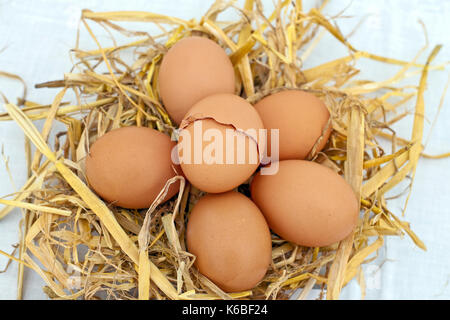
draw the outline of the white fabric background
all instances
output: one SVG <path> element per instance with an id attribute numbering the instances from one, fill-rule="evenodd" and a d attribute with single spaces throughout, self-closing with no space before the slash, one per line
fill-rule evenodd
<path id="1" fill-rule="evenodd" d="M 29 86 L 28 99 L 42 103 L 51 103 L 56 91 L 52 89 L 33 89 L 34 84 L 62 78 L 64 72 L 69 72 L 71 65 L 68 52 L 75 44 L 76 31 L 81 9 L 88 8 L 94 11 L 137 10 L 161 13 L 187 19 L 200 16 L 210 6 L 210 1 L 190 0 L 179 1 L 139 0 L 68 0 L 64 1 L 50 0 L 0 0 L 0 70 L 20 75 Z M 412 194 L 403 220 L 411 222 L 412 227 L 429 249 L 425 252 L 417 248 L 407 236 L 403 238 L 386 238 L 378 259 L 365 268 L 368 285 L 366 299 L 450 299 L 450 205 L 450 159 L 436 160 L 421 159 L 417 171 Z M 450 21 L 450 0 L 348 1 L 332 1 L 325 12 L 333 16 L 346 6 L 345 17 L 337 20 L 344 34 L 348 34 L 363 16 L 366 20 L 350 40 L 357 48 L 381 55 L 403 59 L 412 59 L 425 42 L 423 32 L 418 20 L 422 20 L 427 28 L 430 46 L 427 54 L 437 42 L 445 45 L 435 63 L 450 61 Z M 0 122 L 0 144 L 4 147 L 14 178 L 15 187 L 19 188 L 25 181 L 26 177 L 22 133 L 16 124 Z M 426 97 L 426 115 L 425 138 L 429 137 L 431 124 L 436 114 L 442 92 L 449 75 L 449 67 L 444 71 L 430 72 Z M 449 127 L 450 115 L 450 97 L 447 97 L 425 151 L 433 155 L 450 151 Z M 0 249 L 11 253 L 11 245 L 18 242 L 18 224 L 22 213 L 17 210 L 0 222 Z M 341 57 L 347 52 L 330 38 L 325 37 L 307 61 L 307 65 L 314 65 L 332 57 Z M 6 273 L 0 274 L 0 299 L 16 299 L 17 264 L 13 263 Z M 361 78 L 383 79 L 399 69 L 365 60 L 359 64 L 365 71 Z M 29 269 L 25 278 L 25 299 L 47 299 L 42 291 L 43 281 Z M 0 78 L 0 90 L 13 102 L 22 93 L 20 84 Z M 0 161 L 0 196 L 14 192 L 3 163 Z M 342 293 L 342 299 L 360 299 L 360 287 L 354 280 Z M 410 122 L 395 127 L 399 136 L 410 137 Z M 392 211 L 401 216 L 404 201 L 396 200 L 391 202 Z M 85 32 L 81 38 L 81 47 L 95 48 Z M 8 260 L 0 255 L 0 272 Z M 272 1 L 263 1 L 269 9 Z M 410 84 L 418 84 L 418 79 L 414 78 Z M 38 127 L 42 126 L 42 121 L 37 123 Z M 424 63 L 425 56 L 419 60 Z"/>

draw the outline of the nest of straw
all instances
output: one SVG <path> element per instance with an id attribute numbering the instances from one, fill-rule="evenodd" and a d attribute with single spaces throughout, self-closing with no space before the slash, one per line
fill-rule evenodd
<path id="1" fill-rule="evenodd" d="M 278 1 L 272 14 L 265 17 L 260 0 L 247 0 L 242 9 L 232 3 L 217 0 L 200 20 L 186 20 L 145 12 L 99 12 L 83 10 L 80 27 L 86 30 L 97 46 L 95 50 L 73 49 L 74 67 L 62 80 L 46 82 L 35 87 L 62 87 L 51 105 L 44 105 L 23 99 L 16 105 L 6 104 L 6 112 L 0 115 L 0 120 L 15 120 L 27 136 L 26 155 L 29 165 L 29 180 L 10 200 L 2 198 L 1 219 L 18 206 L 24 211 L 18 255 L 0 252 L 19 263 L 19 298 L 22 293 L 24 267 L 28 267 L 38 273 L 46 283 L 44 291 L 52 299 L 288 299 L 300 288 L 300 298 L 305 298 L 314 286 L 322 289 L 321 298 L 337 299 L 342 288 L 353 278 L 363 279 L 361 265 L 373 259 L 386 236 L 401 236 L 406 233 L 420 249 L 426 247 L 405 222 L 390 211 L 385 194 L 408 177 L 413 177 L 418 160 L 422 153 L 422 140 L 424 120 L 424 93 L 428 70 L 440 67 L 429 64 L 441 47 L 435 46 L 424 65 L 411 61 L 403 61 L 359 51 L 349 43 L 332 20 L 322 14 L 326 1 L 305 13 L 301 1 Z M 321 162 L 344 176 L 361 200 L 361 215 L 356 229 L 346 239 L 332 246 L 317 248 L 300 247 L 273 236 L 272 264 L 265 277 L 257 287 L 246 292 L 224 293 L 192 266 L 195 257 L 187 252 L 184 235 L 186 220 L 192 207 L 202 194 L 183 180 L 177 197 L 161 205 L 157 201 L 146 211 L 129 210 L 105 204 L 87 186 L 82 164 L 92 142 L 109 130 L 124 126 L 148 126 L 173 136 L 176 130 L 159 99 L 157 77 L 160 62 L 167 49 L 177 41 L 193 34 L 211 38 L 228 51 L 237 74 L 236 92 L 253 103 L 268 93 L 287 88 L 300 88 L 312 92 L 325 101 L 330 111 L 333 132 L 324 152 L 311 154 L 310 160 Z M 348 55 L 309 69 L 303 68 L 303 63 L 322 36 L 317 35 L 320 30 L 329 33 L 348 49 Z M 359 72 L 355 63 L 363 58 L 401 67 L 393 77 L 380 81 L 357 81 L 352 78 Z M 416 99 L 411 138 L 398 138 L 390 127 L 405 117 L 397 111 L 407 102 Z M 139 40 L 104 48 L 91 28 L 94 23 L 102 26 L 112 36 L 116 33 Z M 139 21 L 166 27 L 158 34 L 127 30 L 116 22 Z M 224 10 L 235 10 L 240 18 L 230 22 L 219 21 L 218 17 Z M 420 75 L 420 83 L 414 87 L 397 85 L 401 80 L 413 75 Z M 54 141 L 49 141 L 50 132 L 56 120 L 66 125 L 66 129 L 57 134 Z M 62 102 L 68 90 L 75 92 L 77 103 L 72 105 Z M 391 142 L 393 152 L 385 152 L 379 142 L 381 138 Z M 39 132 L 31 121 L 45 118 L 43 129 Z M 131 63 L 122 58 L 122 54 L 132 51 L 135 57 Z M 244 184 L 239 190 L 244 193 L 248 190 Z M 16 75 L 2 74 L 19 80 Z M 31 143 L 37 150 L 31 154 Z"/>

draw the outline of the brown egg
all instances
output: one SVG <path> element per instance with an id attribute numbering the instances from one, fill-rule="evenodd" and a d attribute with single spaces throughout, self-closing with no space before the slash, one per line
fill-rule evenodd
<path id="1" fill-rule="evenodd" d="M 279 162 L 279 172 L 274 175 L 263 175 L 257 174 L 251 184 L 251 195 L 253 200 L 258 206 L 266 218 L 270 228 L 282 238 L 302 246 L 320 247 L 330 245 L 343 239 L 355 228 L 358 216 L 358 201 L 351 187 L 343 178 L 330 169 L 314 162 L 299 160 L 287 160 Z"/>
<path id="2" fill-rule="evenodd" d="M 265 127 L 268 131 L 267 145 L 268 155 L 271 156 L 271 140 L 270 129 L 279 129 L 279 160 L 294 159 L 305 159 L 311 151 L 315 144 L 322 135 L 323 130 L 326 128 L 330 115 L 328 110 L 323 102 L 313 94 L 300 90 L 285 90 L 270 95 L 262 99 L 254 105 L 260 115 Z M 331 132 L 331 124 L 325 134 L 316 149 L 317 152 L 322 150 L 326 144 Z"/>
<path id="3" fill-rule="evenodd" d="M 149 207 L 156 198 L 169 179 L 176 176 L 171 159 L 171 151 L 175 144 L 167 135 L 150 128 L 132 126 L 113 130 L 105 134 L 93 143 L 86 158 L 86 176 L 89 184 L 99 196 L 109 203 L 126 208 L 140 209 Z M 178 192 L 179 183 L 173 183 L 165 199 L 166 201 Z"/>
<path id="4" fill-rule="evenodd" d="M 210 95 L 220 93 L 234 93 L 235 87 L 235 76 L 233 66 L 225 51 L 215 42 L 206 38 L 193 36 L 183 39 L 176 43 L 164 56 L 160 67 L 158 80 L 160 96 L 168 113 L 177 124 L 179 124 L 189 109 L 198 101 Z"/>
<path id="5" fill-rule="evenodd" d="M 190 253 L 196 256 L 195 264 L 199 271 L 226 292 L 236 292 L 250 289 L 256 286 L 262 279 L 266 273 L 270 263 L 272 250 L 270 232 L 264 217 L 258 208 L 250 199 L 239 193 L 233 191 L 221 194 L 209 194 L 200 199 L 194 207 L 189 217 L 186 233 L 187 246 Z"/>
<path id="6" fill-rule="evenodd" d="M 243 183 L 255 172 L 259 164 L 259 130 L 264 128 L 262 122 L 254 107 L 241 97 L 230 94 L 218 94 L 203 99 L 194 105 L 187 114 L 181 125 L 179 149 L 182 170 L 188 180 L 199 189 L 211 193 L 219 193 L 229 191 Z M 262 136 L 262 145 L 264 145 L 264 136 Z"/>

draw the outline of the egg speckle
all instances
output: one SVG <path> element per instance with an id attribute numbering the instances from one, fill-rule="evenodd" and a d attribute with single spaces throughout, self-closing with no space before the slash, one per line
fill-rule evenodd
<path id="1" fill-rule="evenodd" d="M 322 165 L 313 162 L 301 160 L 287 160 L 279 162 L 279 172 L 274 175 L 265 175 L 257 174 L 254 178 L 251 185 L 251 196 L 266 218 L 271 229 L 284 239 L 303 246 L 320 247 L 330 245 L 343 239 L 355 228 L 358 217 L 358 201 L 350 185 L 340 176 L 332 170 Z"/>
<path id="2" fill-rule="evenodd" d="M 174 168 L 181 172 L 179 167 L 173 166 L 171 158 L 171 151 L 175 144 L 167 135 L 150 128 L 130 126 L 110 131 L 98 139 L 90 146 L 89 153 L 86 159 L 86 176 L 89 184 L 99 196 L 109 203 L 126 208 L 140 209 L 149 207 L 156 198 L 169 179 L 177 175 Z M 167 200 L 177 193 L 180 183 L 174 183 L 170 187 L 165 200 Z"/>
<path id="3" fill-rule="evenodd" d="M 215 42 L 206 38 L 194 36 L 182 39 L 172 46 L 164 56 L 160 67 L 158 79 L 160 96 L 167 111 L 174 121 L 179 124 L 189 109 L 198 101 L 210 95 L 220 93 L 234 93 L 235 89 L 235 75 L 233 66 L 225 51 Z"/>
<path id="4" fill-rule="evenodd" d="M 327 126 L 330 116 L 329 112 L 324 103 L 314 95 L 308 92 L 300 90 L 284 90 L 265 97 L 255 104 L 255 108 L 258 112 L 268 132 L 267 145 L 268 154 L 270 157 L 272 148 L 271 139 L 271 129 L 279 129 L 279 160 L 296 159 L 304 159 L 307 157 L 325 129 L 323 137 L 316 147 L 316 152 L 321 151 L 326 144 L 331 132 L 331 125 Z"/>
<path id="5" fill-rule="evenodd" d="M 264 217 L 258 208 L 250 199 L 239 193 L 231 191 L 223 194 L 209 194 L 200 199 L 193 208 L 188 220 L 186 236 L 188 251 L 196 256 L 195 265 L 201 273 L 207 277 L 223 290 L 227 292 L 236 292 L 253 288 L 261 281 L 266 273 L 270 263 L 272 250 L 270 232 Z"/>

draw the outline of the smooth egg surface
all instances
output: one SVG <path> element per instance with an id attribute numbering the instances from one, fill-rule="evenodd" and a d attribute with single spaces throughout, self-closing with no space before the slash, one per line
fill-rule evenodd
<path id="1" fill-rule="evenodd" d="M 330 115 L 328 110 L 323 102 L 314 95 L 308 92 L 300 90 L 284 90 L 265 97 L 255 104 L 255 108 L 258 112 L 268 132 L 267 145 L 268 154 L 270 157 L 273 146 L 271 139 L 271 129 L 279 129 L 279 160 L 296 159 L 305 159 L 309 154 L 316 143 L 323 134 L 323 136 L 316 146 L 316 152 L 320 151 L 324 148 L 331 133 L 331 126 L 327 125 Z"/>
<path id="2" fill-rule="evenodd" d="M 266 273 L 270 263 L 272 250 L 271 241 L 271 235 L 267 224 L 259 209 L 250 199 L 239 193 L 233 191 L 221 194 L 210 194 L 203 197 L 196 203 L 189 216 L 186 233 L 188 251 L 196 256 L 195 264 L 199 271 L 226 292 L 236 292 L 253 288 L 261 281 Z"/>
<path id="3" fill-rule="evenodd" d="M 86 177 L 91 188 L 107 202 L 121 207 L 137 209 L 149 207 L 156 198 L 169 179 L 177 175 L 174 168 L 181 172 L 180 168 L 172 164 L 171 151 L 176 145 L 167 135 L 151 128 L 130 126 L 117 129 L 110 131 L 98 139 L 90 146 L 89 153 L 86 159 Z M 178 192 L 179 181 L 170 186 L 169 191 L 165 199 L 166 201 Z"/>
<path id="4" fill-rule="evenodd" d="M 189 109 L 198 101 L 210 95 L 220 93 L 234 93 L 235 89 L 235 75 L 233 66 L 227 54 L 216 42 L 203 37 L 193 36 L 182 39 L 172 46 L 164 56 L 159 70 L 158 81 L 160 96 L 167 111 L 174 121 L 179 124 Z"/>
<path id="5" fill-rule="evenodd" d="M 258 173 L 254 178 L 251 184 L 251 196 L 266 218 L 270 228 L 282 238 L 302 246 L 318 247 L 327 246 L 344 239 L 356 227 L 359 211 L 359 203 L 350 185 L 339 175 L 329 168 L 314 162 L 302 160 L 285 160 L 279 162 L 279 168 L 278 173 L 271 175 L 262 175 Z"/>

